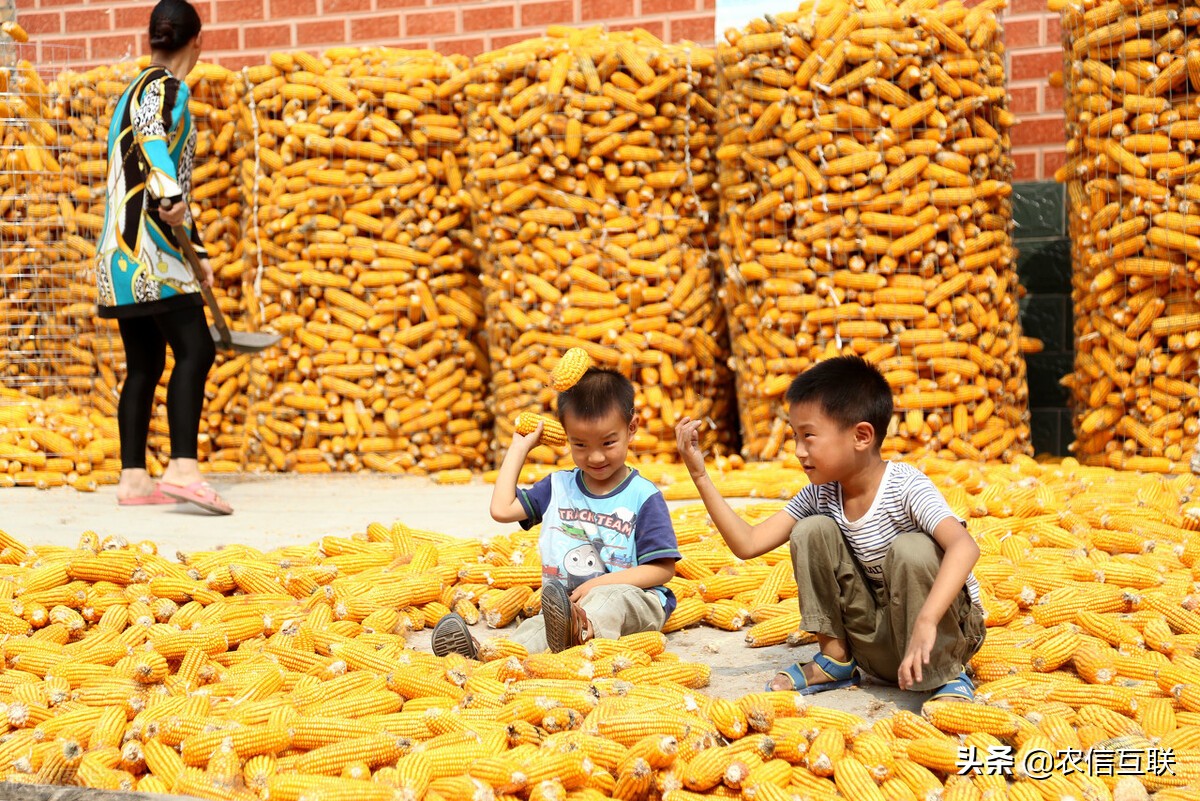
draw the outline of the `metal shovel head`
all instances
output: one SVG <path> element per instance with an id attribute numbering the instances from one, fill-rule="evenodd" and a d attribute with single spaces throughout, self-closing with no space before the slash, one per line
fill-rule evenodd
<path id="1" fill-rule="evenodd" d="M 248 332 L 230 331 L 230 340 L 228 344 L 224 343 L 216 326 L 209 326 L 210 333 L 218 348 L 230 350 L 240 353 L 256 353 L 275 345 L 281 341 L 281 335 L 271 332 Z"/>

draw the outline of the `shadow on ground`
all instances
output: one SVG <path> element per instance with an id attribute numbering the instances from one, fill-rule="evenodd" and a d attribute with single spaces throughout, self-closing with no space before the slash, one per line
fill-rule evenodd
<path id="1" fill-rule="evenodd" d="M 717 697 L 736 699 L 746 694 L 763 690 L 779 669 L 799 660 L 808 661 L 816 652 L 816 645 L 749 648 L 744 641 L 744 632 L 727 632 L 705 627 L 696 627 L 668 634 L 668 648 L 684 661 L 708 664 L 711 668 L 710 685 L 701 689 L 704 693 Z M 922 703 L 929 697 L 929 693 L 905 692 L 896 687 L 867 681 L 859 687 L 830 691 L 809 696 L 810 703 L 856 714 L 870 721 L 889 716 L 901 708 L 919 714 Z M 512 629 L 493 630 L 480 623 L 472 627 L 473 636 L 479 641 L 512 633 Z M 426 629 L 410 635 L 409 647 L 421 651 L 429 651 L 430 630 Z"/>

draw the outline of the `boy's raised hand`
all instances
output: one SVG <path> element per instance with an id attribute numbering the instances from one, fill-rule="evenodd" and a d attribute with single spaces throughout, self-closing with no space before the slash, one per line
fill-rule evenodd
<path id="1" fill-rule="evenodd" d="M 526 455 L 538 445 L 544 426 L 543 422 L 539 421 L 536 427 L 531 433 L 524 435 L 514 431 L 512 438 L 511 448 L 516 449 L 521 448 Z"/>
<path id="2" fill-rule="evenodd" d="M 704 421 L 684 417 L 677 423 L 676 428 L 677 445 L 679 452 L 693 479 L 697 479 L 705 474 L 704 454 L 700 446 L 698 432 Z"/>

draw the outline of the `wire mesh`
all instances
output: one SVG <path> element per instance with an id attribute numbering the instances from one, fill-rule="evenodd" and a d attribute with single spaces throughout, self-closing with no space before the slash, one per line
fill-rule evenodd
<path id="1" fill-rule="evenodd" d="M 481 270 L 486 295 L 496 429 L 493 445 L 498 460 L 511 440 L 515 416 L 524 411 L 553 413 L 555 396 L 548 375 L 564 352 L 573 346 L 585 349 L 596 365 L 617 370 L 634 382 L 640 427 L 631 447 L 636 459 L 668 461 L 676 459 L 673 425 L 684 416 L 709 420 L 701 446 L 719 455 L 736 447 L 723 310 L 716 293 L 718 282 L 711 252 L 717 204 L 711 158 L 716 89 L 712 52 L 688 45 L 665 45 L 644 32 L 600 33 L 593 31 L 559 31 L 478 57 L 468 92 L 473 103 L 469 122 L 472 168 L 468 185 L 475 199 L 477 239 L 484 249 Z M 532 462 L 554 464 L 564 458 L 544 445 L 529 455 Z"/>
<path id="2" fill-rule="evenodd" d="M 1072 249 L 1076 347 L 1075 372 L 1066 379 L 1074 409 L 1074 455 L 1086 464 L 1162 472 L 1185 472 L 1200 468 L 1196 455 L 1200 428 L 1200 379 L 1195 352 L 1200 343 L 1200 305 L 1196 299 L 1200 261 L 1200 217 L 1194 212 L 1200 193 L 1196 147 L 1200 134 L 1194 100 L 1200 88 L 1200 54 L 1193 35 L 1200 18 L 1199 7 L 1151 2 L 1061 8 L 1068 159 L 1054 177 L 1066 184 Z"/>
<path id="3" fill-rule="evenodd" d="M 0 128 L 3 132 L 0 154 L 4 167 L 0 175 L 0 262 L 3 274 L 0 289 L 0 373 L 9 386 L 18 386 L 27 394 L 41 399 L 67 389 L 74 371 L 73 327 L 55 313 L 67 302 L 80 264 L 86 261 L 90 246 L 79 234 L 66 194 L 72 188 L 60 165 L 69 148 L 57 113 L 58 99 L 52 80 L 55 64 L 71 59 L 71 48 L 49 48 L 49 58 L 36 66 L 32 60 L 35 46 L 8 41 L 5 55 L 8 60 L 0 69 Z"/>
<path id="4" fill-rule="evenodd" d="M 71 132 L 70 152 L 64 155 L 64 168 L 74 181 L 72 213 L 89 240 L 90 258 L 80 266 L 71 291 L 71 304 L 63 311 L 71 320 L 80 366 L 72 388 L 92 408 L 110 419 L 114 417 L 125 372 L 124 349 L 115 323 L 95 317 L 94 242 L 99 238 L 107 204 L 107 136 L 116 104 L 133 78 L 149 64 L 146 58 L 82 72 L 65 72 L 57 78 L 61 116 Z M 245 137 L 238 132 L 242 77 L 228 70 L 208 64 L 198 66 L 186 79 L 189 92 L 188 108 L 197 139 L 190 189 L 189 219 L 206 240 L 215 274 L 214 292 L 233 329 L 246 328 L 241 312 L 239 272 L 241 188 L 234 171 L 240 162 Z M 209 378 L 198 443 L 200 460 L 205 470 L 231 472 L 241 468 L 240 448 L 243 440 L 244 404 L 222 376 L 231 375 L 244 386 L 246 362 L 220 352 Z M 148 469 L 157 475 L 171 454 L 165 404 L 174 359 L 168 348 L 166 368 L 156 390 L 148 443 Z"/>
<path id="5" fill-rule="evenodd" d="M 1020 290 L 1011 240 L 1009 125 L 1002 36 L 996 17 L 1003 0 L 974 5 L 876 2 L 865 11 L 844 0 L 805 1 L 797 11 L 754 21 L 718 47 L 722 82 L 718 152 L 722 201 L 721 248 L 746 458 L 772 459 L 794 450 L 783 396 L 792 378 L 817 361 L 841 354 L 858 354 L 879 367 L 893 388 L 897 413 L 883 447 L 887 456 L 995 459 L 1030 453 L 1029 417 L 1017 300 Z"/>

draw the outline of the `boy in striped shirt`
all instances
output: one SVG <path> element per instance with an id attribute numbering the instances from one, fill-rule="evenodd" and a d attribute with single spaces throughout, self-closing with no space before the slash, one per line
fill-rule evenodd
<path id="1" fill-rule="evenodd" d="M 787 393 L 790 423 L 796 438 L 796 454 L 811 483 L 790 500 L 786 508 L 756 526 L 744 521 L 722 498 L 707 473 L 698 442 L 699 421 L 683 418 L 676 427 L 678 447 L 712 520 L 736 557 L 749 560 L 789 541 L 804 629 L 817 636 L 820 651 L 811 663 L 793 665 L 777 673 L 768 690 L 796 690 L 805 695 L 857 684 L 859 670 L 909 691 L 934 691 L 934 698 L 973 700 L 974 689 L 964 667 L 982 644 L 985 632 L 984 616 L 972 570 L 979 556 L 979 547 L 930 480 L 912 465 L 882 460 L 880 448 L 893 413 L 892 389 L 879 371 L 859 357 L 840 357 L 817 363 L 794 380 Z"/>

